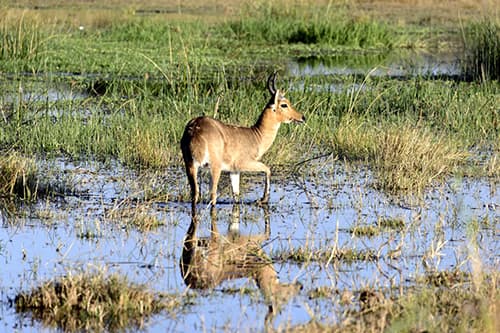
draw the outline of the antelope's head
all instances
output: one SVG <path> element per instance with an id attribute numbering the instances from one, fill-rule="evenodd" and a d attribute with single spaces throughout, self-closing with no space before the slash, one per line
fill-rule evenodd
<path id="1" fill-rule="evenodd" d="M 275 85 L 276 76 L 276 72 L 272 73 L 267 80 L 267 86 L 270 93 L 271 97 L 268 103 L 267 108 L 271 109 L 275 115 L 275 118 L 278 123 L 285 123 L 296 122 L 301 123 L 305 122 L 305 116 L 300 113 L 293 107 L 288 99 L 284 97 L 283 93 L 278 90 Z"/>

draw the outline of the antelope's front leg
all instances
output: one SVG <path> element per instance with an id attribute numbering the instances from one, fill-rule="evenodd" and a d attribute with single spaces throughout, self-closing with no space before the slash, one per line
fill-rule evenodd
<path id="1" fill-rule="evenodd" d="M 271 173 L 270 169 L 266 166 L 264 165 L 266 169 L 264 170 L 265 174 L 265 185 L 263 197 L 259 200 L 258 201 L 259 204 L 266 204 L 269 202 L 270 190 L 270 181 Z"/>
<path id="2" fill-rule="evenodd" d="M 238 172 L 231 172 L 230 175 L 231 184 L 234 198 L 236 203 L 239 203 L 240 199 L 240 192 L 239 188 L 240 178 L 240 173 Z"/>
<path id="3" fill-rule="evenodd" d="M 265 183 L 264 193 L 262 198 L 258 200 L 257 201 L 258 204 L 267 204 L 269 200 L 270 179 L 271 173 L 271 172 L 268 166 L 267 166 L 263 163 L 259 161 L 250 161 L 252 162 L 247 162 L 243 171 L 260 172 L 264 172 L 266 176 Z"/>

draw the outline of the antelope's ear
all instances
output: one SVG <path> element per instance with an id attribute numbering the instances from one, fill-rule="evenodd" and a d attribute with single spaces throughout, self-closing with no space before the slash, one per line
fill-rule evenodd
<path id="1" fill-rule="evenodd" d="M 277 105 L 278 107 L 279 100 L 281 95 L 279 90 L 277 89 L 274 95 L 274 98 L 273 111 L 276 111 Z"/>

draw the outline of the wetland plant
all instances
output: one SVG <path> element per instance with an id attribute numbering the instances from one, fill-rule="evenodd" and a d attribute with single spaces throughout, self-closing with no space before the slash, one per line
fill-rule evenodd
<path id="1" fill-rule="evenodd" d="M 360 237 L 364 236 L 369 237 L 377 236 L 383 232 L 398 231 L 403 230 L 406 224 L 403 219 L 399 218 L 390 218 L 384 219 L 380 218 L 375 225 L 358 225 L 353 227 L 350 231 L 353 235 Z"/>
<path id="2" fill-rule="evenodd" d="M 406 125 L 389 128 L 380 136 L 374 158 L 375 169 L 379 186 L 383 189 L 390 192 L 403 192 L 420 194 L 427 187 L 437 181 L 441 181 L 451 174 L 457 166 L 465 162 L 469 154 L 458 147 L 456 143 L 443 136 L 435 134 L 424 128 Z"/>
<path id="3" fill-rule="evenodd" d="M 340 156 L 348 159 L 363 160 L 371 164 L 375 172 L 378 187 L 390 193 L 411 193 L 418 194 L 436 181 L 440 181 L 453 172 L 457 166 L 465 163 L 469 154 L 454 141 L 443 135 L 435 134 L 429 128 L 407 124 L 386 124 L 382 126 L 377 126 L 364 117 L 349 114 L 342 117 L 332 140 L 334 151 Z"/>
<path id="4" fill-rule="evenodd" d="M 109 275 L 102 272 L 96 273 L 80 273 L 75 275 L 69 274 L 63 277 L 46 282 L 40 286 L 28 292 L 20 292 L 15 299 L 15 307 L 17 312 L 30 312 L 32 316 L 50 327 L 59 327 L 69 332 L 84 331 L 109 331 L 122 330 L 131 325 L 138 327 L 143 327 L 147 318 L 163 310 L 172 310 L 181 305 L 175 297 L 168 297 L 164 299 L 159 295 L 152 293 L 143 285 L 138 285 L 131 283 L 123 276 L 116 274 Z"/>
<path id="5" fill-rule="evenodd" d="M 238 39 L 265 42 L 273 45 L 286 43 L 291 44 L 315 44 L 346 47 L 351 48 L 391 48 L 398 40 L 398 36 L 394 30 L 384 23 L 350 17 L 348 13 L 320 9 L 314 6 L 291 7 L 284 3 L 279 5 L 267 3 L 260 3 L 255 10 L 250 10 L 248 15 L 241 16 L 239 20 L 233 20 L 218 27 L 221 33 L 229 34 Z"/>
<path id="6" fill-rule="evenodd" d="M 476 80 L 486 81 L 491 80 L 500 80 L 500 23 L 491 19 L 482 20 L 484 21 L 472 23 L 464 29 L 463 42 L 466 56 L 461 65 L 464 75 L 469 78 Z"/>
<path id="7" fill-rule="evenodd" d="M 337 248 L 316 250 L 300 247 L 299 248 L 286 251 L 279 251 L 272 254 L 273 260 L 289 261 L 301 263 L 312 262 L 310 261 L 325 262 L 336 261 L 351 264 L 360 261 L 374 261 L 378 260 L 377 254 L 373 249 L 362 250 L 358 250 L 350 248 Z"/>
<path id="8" fill-rule="evenodd" d="M 163 223 L 154 212 L 150 203 L 138 203 L 134 204 L 129 202 L 121 202 L 106 213 L 106 218 L 112 220 L 116 221 L 121 224 L 127 229 L 134 228 L 144 232 L 153 231 L 163 224 Z"/>
<path id="9" fill-rule="evenodd" d="M 35 20 L 31 18 L 26 18 L 24 14 L 20 16 L 9 11 L 5 11 L 0 19 L 0 60 L 17 60 L 21 59 L 28 60 L 33 58 L 43 51 L 43 39 L 40 24 Z"/>
<path id="10" fill-rule="evenodd" d="M 25 200 L 30 200 L 35 199 L 37 195 L 38 183 L 36 176 L 36 168 L 34 162 L 30 159 L 23 156 L 16 152 L 9 151 L 0 154 L 0 199 L 13 198 L 19 198 Z"/>

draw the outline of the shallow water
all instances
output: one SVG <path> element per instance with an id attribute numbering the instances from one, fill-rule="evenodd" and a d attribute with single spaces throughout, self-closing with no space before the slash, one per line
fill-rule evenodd
<path id="1" fill-rule="evenodd" d="M 288 63 L 287 69 L 290 75 L 294 76 L 337 75 L 367 75 L 370 71 L 370 75 L 387 77 L 392 78 L 403 78 L 415 76 L 433 77 L 437 76 L 448 77 L 455 77 L 461 75 L 461 70 L 459 65 L 460 59 L 456 53 L 433 51 L 410 51 L 412 50 L 383 54 L 385 53 L 368 53 L 354 54 L 351 52 L 330 56 L 298 58 Z"/>
<path id="2" fill-rule="evenodd" d="M 267 210 L 252 203 L 261 196 L 263 175 L 242 175 L 242 203 L 237 211 L 230 196 L 227 176 L 221 180 L 220 197 L 215 222 L 224 237 L 237 231 L 244 236 L 264 235 L 268 222 L 271 234 L 260 246 L 272 261 L 281 282 L 300 282 L 305 288 L 286 302 L 271 324 L 279 328 L 309 322 L 311 313 L 325 323 L 334 323 L 341 319 L 340 294 L 346 290 L 355 294 L 368 285 L 389 293 L 397 293 L 427 273 L 457 268 L 470 272 L 469 256 L 480 257 L 485 270 L 498 270 L 500 261 L 500 189 L 498 183 L 485 179 L 453 178 L 427 192 L 423 199 L 391 197 L 375 189 L 373 176 L 367 168 L 348 165 L 327 156 L 302 165 L 291 174 L 286 170 L 273 169 L 270 204 Z M 109 271 L 124 274 L 132 281 L 147 284 L 153 291 L 181 295 L 187 290 L 179 266 L 184 240 L 191 221 L 189 203 L 177 200 L 188 197 L 187 183 L 182 167 L 173 167 L 160 174 L 140 174 L 116 163 L 78 162 L 59 159 L 41 162 L 41 172 L 48 183 L 63 184 L 63 196 L 39 200 L 36 204 L 23 207 L 17 216 L 0 211 L 0 331 L 54 331 L 16 312 L 10 304 L 18 292 L 38 286 L 45 281 L 68 273 L 105 267 Z M 150 332 L 179 331 L 263 331 L 269 306 L 252 278 L 226 280 L 211 291 L 193 290 L 194 303 L 172 315 L 162 313 L 151 318 L 144 330 Z M 334 75 L 365 75 L 376 66 L 374 74 L 394 77 L 418 75 L 458 75 L 454 60 L 432 55 L 423 55 L 404 62 L 399 57 L 381 57 L 346 65 L 345 59 L 319 60 L 304 59 L 290 64 L 288 71 L 291 76 Z M 13 89 L 2 102 L 16 103 L 18 97 L 25 101 L 50 102 L 88 98 L 86 94 L 65 86 L 49 87 L 39 84 L 27 85 L 20 90 Z M 280 255 L 297 249 L 332 252 L 336 250 L 370 251 L 376 258 L 371 261 L 363 260 L 348 262 L 332 258 L 327 262 L 282 260 Z M 126 216 L 113 217 L 110 213 L 125 208 L 139 208 L 146 216 L 155 216 L 162 225 L 150 231 L 141 231 L 129 223 Z M 373 237 L 353 235 L 353 227 L 372 226 L 387 218 L 403 221 L 405 226 L 399 230 L 387 230 Z M 206 204 L 200 204 L 200 237 L 210 238 L 212 217 Z M 311 298 L 310 293 L 323 286 L 338 292 L 323 298 Z M 151 193 L 159 193 L 162 199 L 142 204 L 142 199 Z M 208 181 L 205 173 L 202 192 L 206 194 Z M 334 83 L 328 90 L 347 89 Z"/>
<path id="3" fill-rule="evenodd" d="M 386 290 L 412 285 L 417 277 L 429 271 L 459 268 L 465 271 L 470 270 L 467 258 L 476 248 L 485 270 L 498 270 L 500 258 L 500 187 L 488 180 L 451 179 L 445 184 L 427 192 L 423 201 L 390 197 L 375 190 L 369 169 L 349 166 L 329 158 L 303 165 L 294 175 L 280 175 L 280 170 L 274 170 L 268 211 L 251 203 L 261 196 L 263 176 L 245 175 L 242 180 L 242 203 L 238 214 L 234 207 L 228 191 L 227 179 L 223 179 L 216 220 L 220 232 L 225 235 L 237 227 L 242 235 L 264 234 L 267 215 L 270 228 L 270 238 L 262 243 L 263 250 L 274 259 L 274 265 L 281 282 L 299 281 L 305 287 L 285 305 L 272 323 L 276 328 L 310 321 L 309 311 L 324 322 L 336 322 L 339 302 L 331 298 L 310 298 L 309 293 L 319 287 L 327 287 L 340 291 L 348 290 L 355 293 L 367 285 Z M 111 219 L 107 213 L 122 206 L 129 199 L 141 199 L 148 188 L 170 194 L 173 199 L 187 194 L 187 184 L 182 168 L 172 168 L 159 175 L 138 174 L 115 163 L 105 165 L 94 162 L 80 163 L 58 160 L 45 164 L 49 181 L 66 184 L 68 195 L 40 202 L 23 208 L 24 216 L 2 215 L 0 233 L 0 330 L 25 332 L 53 330 L 15 313 L 9 303 L 20 290 L 27 290 L 47 280 L 71 271 L 101 267 L 124 274 L 132 281 L 146 283 L 155 291 L 179 294 L 186 290 L 179 266 L 183 243 L 190 221 L 190 206 L 187 202 L 169 201 L 155 201 L 146 208 L 147 214 L 156 216 L 162 225 L 152 231 L 142 232 L 127 224 L 125 219 Z M 197 296 L 194 304 L 173 316 L 163 313 L 152 317 L 144 330 L 151 332 L 216 330 L 245 331 L 263 330 L 268 307 L 254 282 L 247 278 L 224 281 L 212 291 L 190 291 Z M 278 260 L 278 253 L 299 247 L 310 249 L 350 249 L 375 251 L 378 260 L 348 263 L 340 261 L 300 263 Z M 385 217 L 404 220 L 405 226 L 401 231 L 386 231 L 375 237 L 354 236 L 351 231 L 355 225 L 372 225 Z M 200 236 L 210 237 L 211 215 L 205 204 L 200 204 Z M 243 287 L 249 289 L 251 293 L 229 292 Z M 388 255 L 395 249 L 401 250 L 399 256 Z M 206 180 L 201 187 L 204 194 L 208 188 Z"/>
<path id="4" fill-rule="evenodd" d="M 56 83 L 33 80 L 26 80 L 22 81 L 11 81 L 1 82 L 5 89 L 2 93 L 2 103 L 9 103 L 16 104 L 20 102 L 47 102 L 45 103 L 68 101 L 85 99 L 90 96 L 88 93 L 78 89 L 73 88 L 71 84 Z"/>

